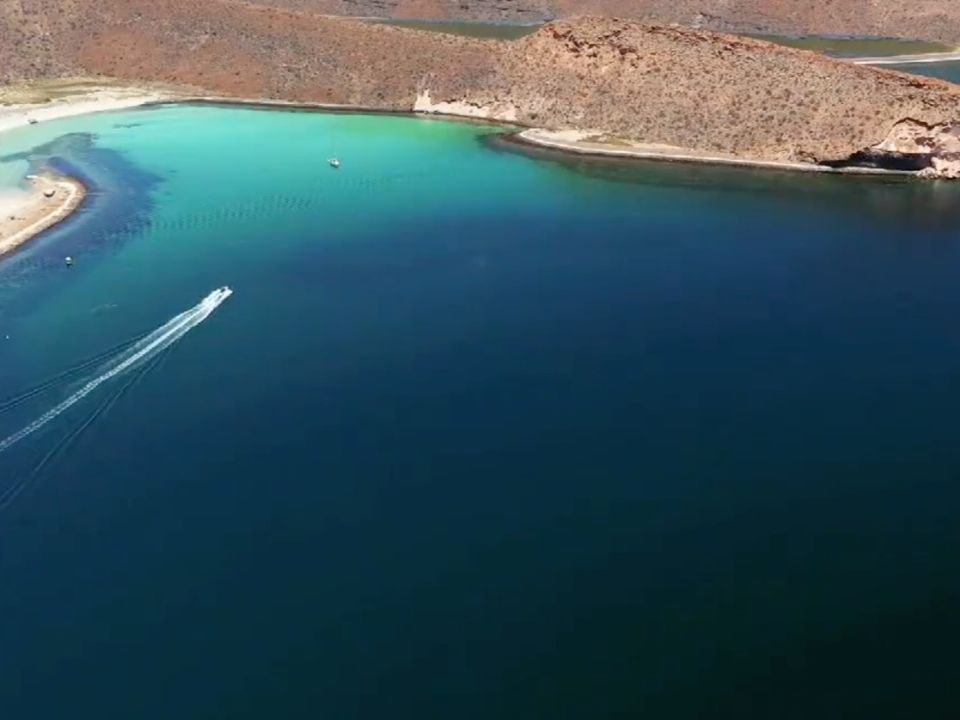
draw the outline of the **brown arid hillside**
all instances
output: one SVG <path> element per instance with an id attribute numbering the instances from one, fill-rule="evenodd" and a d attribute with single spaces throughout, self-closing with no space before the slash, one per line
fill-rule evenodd
<path id="1" fill-rule="evenodd" d="M 262 5 L 337 16 L 412 19 L 458 20 L 470 21 L 529 24 L 543 22 L 556 18 L 557 10 L 552 0 L 251 0 Z"/>
<path id="2" fill-rule="evenodd" d="M 587 15 L 634 19 L 657 24 L 677 24 L 690 27 L 736 32 L 783 34 L 814 34 L 908 38 L 960 44 L 960 2 L 954 0 L 254 0 L 262 4 L 337 15 L 487 21 L 525 23 Z"/>
<path id="3" fill-rule="evenodd" d="M 584 0 L 554 0 L 554 7 L 558 16 L 578 15 L 586 11 L 592 14 L 642 19 L 649 22 L 678 24 L 724 31 L 781 34 L 812 34 L 919 39 L 960 44 L 960 4 L 954 0 Z"/>
<path id="4" fill-rule="evenodd" d="M 554 130 L 577 129 L 617 139 L 753 159 L 829 163 L 882 156 L 950 173 L 960 157 L 960 88 L 941 82 L 836 61 L 818 55 L 732 35 L 595 18 L 549 24 L 521 41 L 503 42 L 469 39 L 257 6 L 235 0 L 97 0 L 71 3 L 75 13 L 53 12 L 64 5 L 43 0 L 21 0 L 16 14 L 4 15 L 1 31 L 15 40 L 0 47 L 0 65 L 7 80 L 65 74 L 98 74 L 135 81 L 156 81 L 204 88 L 210 95 L 352 105 L 387 110 L 441 112 L 491 118 Z M 44 31 L 43 43 L 10 27 L 25 17 Z"/>
<path id="5" fill-rule="evenodd" d="M 960 88 L 936 81 L 850 64 L 752 39 L 695 30 L 634 24 L 624 21 L 589 19 L 553 24 L 523 41 L 523 51 L 506 55 L 515 96 L 524 98 L 523 121 L 535 124 L 547 116 L 552 124 L 600 129 L 619 137 L 696 149 L 783 160 L 839 161 L 883 141 L 902 123 L 951 126 L 959 116 Z"/>
<path id="6" fill-rule="evenodd" d="M 64 35 L 63 30 L 77 24 L 87 4 L 84 0 L 1 0 L 0 5 L 0 81 L 10 77 L 61 74 L 69 68 L 69 53 L 65 53 L 56 44 Z"/>

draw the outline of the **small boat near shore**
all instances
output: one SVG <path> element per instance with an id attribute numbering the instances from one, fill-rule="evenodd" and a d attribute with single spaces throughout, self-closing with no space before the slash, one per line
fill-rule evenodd
<path id="1" fill-rule="evenodd" d="M 340 163 L 339 159 L 335 158 L 331 158 L 327 160 L 329 164 L 333 169 L 337 169 L 339 168 L 341 163 Z"/>

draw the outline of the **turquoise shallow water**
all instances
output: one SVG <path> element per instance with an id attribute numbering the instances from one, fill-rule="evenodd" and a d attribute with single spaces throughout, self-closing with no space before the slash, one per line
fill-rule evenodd
<path id="1" fill-rule="evenodd" d="M 209 107 L 167 107 L 37 125 L 4 137 L 4 158 L 48 164 L 83 175 L 94 191 L 81 214 L 0 265 L 0 399 L 15 396 L 92 356 L 135 339 L 227 284 L 235 294 L 154 361 L 106 384 L 0 456 L 0 490 L 24 489 L 0 514 L 0 706 L 10 718 L 360 718 L 391 717 L 948 718 L 955 710 L 957 460 L 954 417 L 960 398 L 957 310 L 960 306 L 960 189 L 951 184 L 805 176 L 698 167 L 584 162 L 506 150 L 484 127 L 395 117 L 276 112 Z M 0 403 L 0 439 L 21 428 L 100 373 L 109 356 L 11 409 Z"/>
<path id="2" fill-rule="evenodd" d="M 890 65 L 884 67 L 912 74 L 928 76 L 938 78 L 956 84 L 960 84 L 960 61 L 950 61 L 946 62 L 926 63 L 917 63 L 901 65 Z"/>

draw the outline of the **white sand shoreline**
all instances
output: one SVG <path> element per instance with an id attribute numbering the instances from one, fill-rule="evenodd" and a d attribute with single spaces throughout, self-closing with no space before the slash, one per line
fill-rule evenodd
<path id="1" fill-rule="evenodd" d="M 591 139 L 597 137 L 597 133 L 573 130 L 553 131 L 538 129 L 527 129 L 513 136 L 517 141 L 531 145 L 575 154 L 705 164 L 724 165 L 794 171 L 810 173 L 874 175 L 891 176 L 915 176 L 913 172 L 870 168 L 835 168 L 805 163 L 742 158 L 728 155 L 713 154 L 669 146 L 634 143 L 615 144 Z"/>
<path id="2" fill-rule="evenodd" d="M 0 220 L 0 260 L 40 234 L 67 219 L 82 203 L 86 195 L 86 187 L 77 179 L 46 172 L 40 175 L 28 176 L 29 190 L 7 197 Z M 2 149 L 2 133 L 34 124 L 81 115 L 127 109 L 162 101 L 168 97 L 159 93 L 148 93 L 135 89 L 112 90 L 108 89 L 96 89 L 90 92 L 40 104 L 23 103 L 0 106 L 0 149 Z"/>
<path id="3" fill-rule="evenodd" d="M 28 104 L 0 105 L 0 133 L 28 125 L 80 115 L 128 109 L 163 100 L 168 96 L 159 93 L 125 92 L 104 89 L 91 92 L 87 94 L 41 104 Z"/>
<path id="4" fill-rule="evenodd" d="M 83 184 L 73 178 L 44 174 L 27 177 L 31 189 L 23 193 L 23 199 L 14 207 L 5 205 L 0 222 L 0 257 L 12 252 L 44 231 L 60 223 L 72 214 L 82 203 L 86 195 L 86 189 Z"/>
<path id="5" fill-rule="evenodd" d="M 894 56 L 860 57 L 847 59 L 854 64 L 877 66 L 892 65 L 927 64 L 953 62 L 960 61 L 960 51 L 913 54 Z"/>

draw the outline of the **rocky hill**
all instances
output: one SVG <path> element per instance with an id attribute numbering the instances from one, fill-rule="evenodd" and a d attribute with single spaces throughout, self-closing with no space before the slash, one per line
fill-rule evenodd
<path id="1" fill-rule="evenodd" d="M 955 129 L 960 121 L 960 87 L 832 60 L 817 55 L 731 35 L 594 18 L 550 24 L 524 39 L 512 42 L 485 41 L 364 23 L 225 0 L 74 0 L 72 13 L 60 12 L 64 4 L 38 0 L 19 0 L 17 13 L 3 15 L 2 35 L 15 40 L 0 47 L 0 66 L 9 79 L 71 72 L 198 86 L 215 95 L 354 105 L 389 110 L 422 110 L 494 118 L 550 129 L 583 129 L 622 139 L 756 159 L 832 163 L 875 157 L 950 173 L 960 148 Z M 45 32 L 40 43 L 33 33 L 14 34 L 11 25 L 25 18 Z"/>
<path id="2" fill-rule="evenodd" d="M 950 128 L 960 116 L 960 89 L 935 81 L 849 64 L 747 38 L 708 32 L 597 19 L 552 24 L 522 42 L 522 52 L 507 53 L 512 92 L 522 109 L 517 118 L 528 123 L 599 129 L 618 137 L 707 151 L 778 160 L 840 162 L 900 133 L 903 124 L 919 123 L 932 128 Z"/>
<path id="3" fill-rule="evenodd" d="M 780 34 L 815 34 L 909 38 L 960 44 L 960 2 L 953 0 L 796 0 L 254 0 L 263 4 L 338 15 L 469 20 L 525 23 L 587 15 L 634 19 L 657 24 L 679 24 L 684 26 L 725 31 Z"/>
<path id="4" fill-rule="evenodd" d="M 960 3 L 950 0 L 807 0 L 801 2 L 794 0 L 555 0 L 555 9 L 560 16 L 581 14 L 584 10 L 584 3 L 591 5 L 589 12 L 604 15 L 637 18 L 659 23 L 672 23 L 717 30 L 779 34 L 809 34 L 919 39 L 960 44 Z"/>
<path id="5" fill-rule="evenodd" d="M 0 81 L 18 77 L 50 76 L 65 73 L 72 65 L 72 54 L 56 46 L 58 39 L 64 37 L 64 29 L 75 23 L 86 7 L 84 0 L 3 0 L 0 4 Z"/>
<path id="6" fill-rule="evenodd" d="M 251 0 L 259 4 L 301 11 L 342 16 L 402 19 L 423 19 L 458 20 L 509 23 L 540 23 L 557 17 L 558 12 L 553 0 Z"/>

